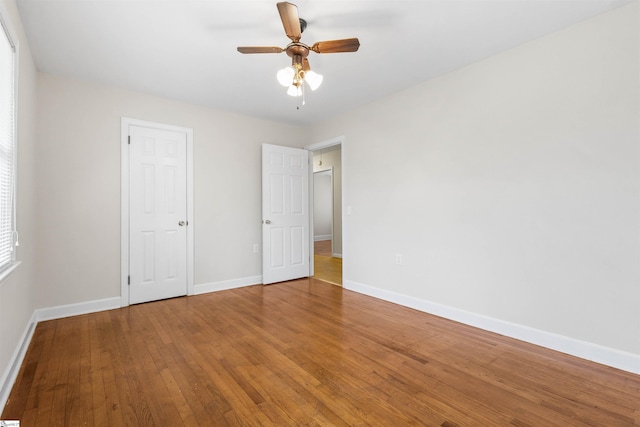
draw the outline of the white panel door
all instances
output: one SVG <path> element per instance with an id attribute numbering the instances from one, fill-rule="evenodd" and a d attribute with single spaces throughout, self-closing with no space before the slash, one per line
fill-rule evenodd
<path id="1" fill-rule="evenodd" d="M 186 133 L 135 126 L 130 126 L 130 256 L 129 267 L 130 275 L 129 300 L 131 304 L 180 296 L 187 294 L 187 279 L 186 260 L 187 256 L 186 173 Z"/>
<path id="2" fill-rule="evenodd" d="M 263 284 L 279 282 L 309 276 L 309 219 L 308 150 L 264 144 L 262 148 L 262 197 L 263 231 Z"/>

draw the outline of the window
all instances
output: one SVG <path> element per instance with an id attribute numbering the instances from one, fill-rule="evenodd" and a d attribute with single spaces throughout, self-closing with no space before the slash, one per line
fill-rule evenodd
<path id="1" fill-rule="evenodd" d="M 15 147 L 16 143 L 15 114 L 15 48 L 4 25 L 0 25 L 0 80 L 0 275 L 13 265 L 15 258 L 15 243 L 17 239 L 15 224 Z"/>

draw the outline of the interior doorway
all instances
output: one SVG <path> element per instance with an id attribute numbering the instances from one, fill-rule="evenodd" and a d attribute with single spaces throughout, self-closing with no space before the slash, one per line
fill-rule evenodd
<path id="1" fill-rule="evenodd" d="M 137 303 L 194 294 L 193 236 L 193 129 L 123 117 L 121 123 L 121 306 Z"/>
<path id="2" fill-rule="evenodd" d="M 310 190 L 309 179 L 309 152 L 303 149 L 267 144 L 262 144 L 262 195 L 263 261 L 262 284 L 270 284 L 309 276 L 311 271 L 310 260 L 311 245 L 309 244 L 310 226 L 309 194 Z"/>
<path id="3" fill-rule="evenodd" d="M 342 287 L 343 279 L 342 221 L 342 140 L 326 142 L 307 147 L 311 152 L 313 176 L 313 196 L 312 200 L 313 224 L 312 237 L 313 245 L 313 277 Z"/>

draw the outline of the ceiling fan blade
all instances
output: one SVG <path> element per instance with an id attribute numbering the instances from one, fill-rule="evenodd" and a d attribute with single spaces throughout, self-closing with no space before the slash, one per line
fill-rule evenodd
<path id="1" fill-rule="evenodd" d="M 284 50 L 280 47 L 268 46 L 259 47 L 255 46 L 249 47 L 237 47 L 238 52 L 245 54 L 268 53 L 280 53 Z"/>
<path id="2" fill-rule="evenodd" d="M 300 40 L 302 31 L 301 30 L 300 21 L 296 5 L 286 2 L 278 2 L 277 6 L 284 28 L 286 34 L 292 41 L 297 42 Z"/>
<path id="3" fill-rule="evenodd" d="M 309 58 L 304 58 L 302 64 L 302 70 L 306 72 L 310 71 L 311 70 L 310 65 L 308 59 Z"/>
<path id="4" fill-rule="evenodd" d="M 351 52 L 356 52 L 359 48 L 360 44 L 358 38 L 351 38 L 347 39 L 324 41 L 318 42 L 314 44 L 311 48 L 314 52 L 319 53 L 328 53 Z"/>

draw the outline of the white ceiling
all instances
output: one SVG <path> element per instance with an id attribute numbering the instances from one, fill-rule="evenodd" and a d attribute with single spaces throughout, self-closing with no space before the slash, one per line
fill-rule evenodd
<path id="1" fill-rule="evenodd" d="M 285 53 L 246 55 L 236 52 L 236 46 L 284 46 L 289 42 L 284 33 L 274 0 L 171 0 L 18 0 L 19 9 L 38 70 L 121 87 L 188 102 L 291 123 L 307 124 L 319 121 L 526 42 L 627 3 L 633 0 L 383 0 L 295 0 L 299 13 L 309 24 L 300 41 L 310 45 L 317 41 L 358 37 L 361 44 L 359 52 L 318 55 L 312 52 L 309 57 L 312 69 L 324 76 L 324 82 L 316 92 L 307 91 L 306 104 L 297 111 L 297 100 L 286 95 L 286 89 L 278 84 L 275 77 L 277 70 L 291 64 Z"/>

